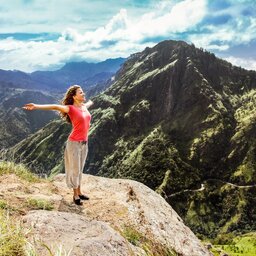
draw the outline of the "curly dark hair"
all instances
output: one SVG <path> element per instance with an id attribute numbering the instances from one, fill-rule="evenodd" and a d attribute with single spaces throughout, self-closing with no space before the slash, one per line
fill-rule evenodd
<path id="1" fill-rule="evenodd" d="M 73 85 L 69 87 L 62 101 L 62 104 L 65 105 L 73 105 L 74 101 L 73 96 L 77 95 L 76 94 L 77 89 L 81 88 L 81 86 L 77 85 Z M 69 123 L 71 123 L 71 121 L 69 115 L 66 113 L 62 113 L 61 111 L 61 117 L 66 121 Z"/>

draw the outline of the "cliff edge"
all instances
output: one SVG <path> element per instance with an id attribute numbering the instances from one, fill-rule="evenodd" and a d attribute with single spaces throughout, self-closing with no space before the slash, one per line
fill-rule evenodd
<path id="1" fill-rule="evenodd" d="M 41 179 L 33 182 L 25 181 L 14 174 L 2 174 L 0 184 L 0 199 L 16 220 L 20 221 L 27 238 L 41 256 L 48 255 L 48 251 L 61 246 L 71 256 L 94 255 L 170 255 L 206 256 L 211 254 L 200 242 L 172 208 L 160 195 L 141 183 L 131 180 L 103 178 L 84 174 L 82 187 L 90 199 L 81 206 L 74 205 L 72 201 L 72 191 L 66 187 L 64 174 L 59 174 L 51 181 Z"/>

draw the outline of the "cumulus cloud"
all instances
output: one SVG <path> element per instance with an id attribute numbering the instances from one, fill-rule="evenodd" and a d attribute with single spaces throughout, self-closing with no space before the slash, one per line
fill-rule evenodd
<path id="1" fill-rule="evenodd" d="M 189 29 L 191 29 L 204 17 L 206 10 L 206 2 L 203 0 L 187 0 L 180 2 L 173 6 L 171 4 L 159 5 L 155 11 L 144 14 L 140 19 L 135 21 L 128 18 L 127 10 L 123 9 L 108 22 L 105 27 L 101 27 L 93 32 L 87 32 L 84 34 L 79 34 L 76 30 L 68 29 L 63 33 L 64 37 L 68 38 L 80 43 L 89 42 L 99 43 L 103 41 L 123 40 L 133 42 L 139 42 L 148 37 L 167 36 L 171 33 L 179 32 L 183 32 Z"/>
<path id="2" fill-rule="evenodd" d="M 188 35 L 188 40 L 192 42 L 197 46 L 199 46 L 211 50 L 226 51 L 231 47 L 235 45 L 242 44 L 246 44 L 253 40 L 256 40 L 256 19 L 254 15 L 247 15 L 248 10 L 255 10 L 255 4 L 252 3 L 252 1 L 244 0 L 246 1 L 237 1 L 235 5 L 230 5 L 226 8 L 218 10 L 213 13 L 209 10 L 203 21 L 199 24 L 200 28 L 199 29 L 203 32 Z M 209 24 L 209 18 L 217 20 L 222 17 L 229 17 L 224 22 L 219 24 L 215 23 Z M 249 3 L 250 1 L 251 8 L 244 4 L 245 2 Z M 229 1 L 231 3 L 233 2 Z"/>
<path id="3" fill-rule="evenodd" d="M 186 0 L 174 4 L 168 1 L 156 5 L 153 11 L 145 13 L 140 17 L 133 19 L 129 16 L 126 9 L 122 9 L 107 22 L 105 26 L 101 26 L 94 30 L 83 33 L 76 28 L 70 27 L 65 29 L 57 40 L 51 41 L 19 41 L 12 38 L 8 38 L 0 41 L 0 50 L 4 53 L 0 59 L 0 67 L 3 69 L 12 69 L 13 67 L 29 72 L 39 68 L 44 69 L 48 66 L 54 66 L 58 67 L 67 61 L 74 60 L 87 60 L 100 61 L 107 58 L 122 57 L 126 57 L 135 52 L 143 50 L 145 47 L 154 45 L 154 43 L 145 39 L 158 36 L 167 37 L 170 32 L 180 32 L 185 31 L 197 24 L 204 16 L 206 5 L 204 0 Z"/>
<path id="4" fill-rule="evenodd" d="M 28 72 L 50 68 L 58 68 L 70 61 L 101 61 L 107 58 L 126 57 L 133 53 L 155 45 L 156 38 L 177 39 L 192 42 L 198 47 L 202 47 L 210 51 L 227 52 L 232 45 L 247 43 L 256 38 L 256 18 L 252 15 L 247 15 L 247 7 L 241 4 L 237 5 L 227 4 L 224 9 L 214 7 L 216 11 L 212 13 L 211 6 L 207 0 L 152 1 L 150 6 L 143 13 L 141 8 L 138 15 L 131 15 L 135 9 L 121 8 L 115 5 L 113 0 L 107 1 L 100 0 L 96 2 L 101 5 L 101 12 L 105 14 L 109 4 L 115 12 L 108 20 L 98 24 L 100 15 L 94 17 L 90 16 L 98 26 L 93 29 L 89 29 L 86 23 L 84 9 L 93 10 L 92 1 L 86 1 L 78 0 L 78 5 L 70 5 L 70 0 L 63 0 L 59 10 L 61 15 L 56 19 L 46 8 L 43 0 L 31 2 L 35 23 L 28 22 L 27 28 L 31 31 L 41 31 L 46 22 L 50 32 L 54 30 L 59 32 L 59 37 L 50 39 L 22 41 L 10 37 L 0 40 L 0 69 L 16 69 L 23 70 Z M 53 1 L 50 10 L 56 7 L 56 1 Z M 18 14 L 18 21 L 21 14 Z M 37 27 L 38 23 L 42 25 Z M 242 13 L 246 13 L 243 17 Z"/>
<path id="5" fill-rule="evenodd" d="M 226 57 L 225 60 L 227 60 L 227 61 L 232 63 L 234 65 L 240 67 L 242 67 L 249 70 L 256 70 L 256 59 L 248 58 L 247 59 L 234 57 L 230 56 L 231 57 Z"/>

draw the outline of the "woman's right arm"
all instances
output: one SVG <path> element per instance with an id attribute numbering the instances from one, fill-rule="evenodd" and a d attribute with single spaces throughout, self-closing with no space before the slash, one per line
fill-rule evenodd
<path id="1" fill-rule="evenodd" d="M 39 104 L 29 103 L 24 106 L 23 105 L 23 109 L 30 110 L 56 110 L 61 112 L 68 113 L 69 111 L 69 106 L 65 105 L 49 104 Z"/>

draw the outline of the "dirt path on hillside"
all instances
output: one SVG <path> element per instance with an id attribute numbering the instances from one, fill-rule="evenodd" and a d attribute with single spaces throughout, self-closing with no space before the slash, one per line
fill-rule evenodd
<path id="1" fill-rule="evenodd" d="M 205 189 L 205 184 L 209 181 L 217 181 L 222 183 L 225 184 L 229 185 L 233 187 L 242 188 L 242 189 L 245 188 L 251 188 L 256 187 L 256 184 L 248 185 L 239 185 L 228 182 L 218 179 L 207 179 L 209 180 L 205 180 L 202 184 L 201 182 L 201 187 L 198 189 L 187 189 L 180 191 L 177 192 L 172 194 L 166 195 L 167 198 L 175 197 L 175 196 L 185 193 L 191 192 L 195 192 L 204 191 Z"/>

